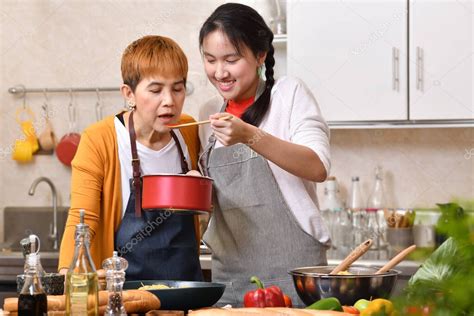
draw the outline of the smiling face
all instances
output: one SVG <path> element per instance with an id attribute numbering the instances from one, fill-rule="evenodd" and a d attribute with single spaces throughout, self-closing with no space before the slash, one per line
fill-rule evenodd
<path id="1" fill-rule="evenodd" d="M 141 125 L 148 129 L 152 129 L 159 133 L 167 133 L 169 130 L 166 125 L 177 123 L 181 114 L 185 98 L 185 86 L 183 78 L 171 76 L 168 77 L 158 76 L 151 77 L 142 79 L 137 86 L 134 93 L 131 95 L 136 105 L 135 114 Z"/>
<path id="2" fill-rule="evenodd" d="M 262 64 L 267 54 L 263 54 L 257 58 L 247 46 L 242 45 L 240 54 L 225 34 L 218 30 L 209 33 L 204 39 L 202 47 L 204 67 L 208 78 L 226 100 L 232 100 L 238 102 L 249 98 L 255 96 L 259 80 L 257 73 L 258 66 Z"/>

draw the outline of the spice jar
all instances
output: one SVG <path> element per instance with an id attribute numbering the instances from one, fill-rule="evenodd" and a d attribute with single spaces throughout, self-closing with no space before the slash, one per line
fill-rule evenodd
<path id="1" fill-rule="evenodd" d="M 117 252 L 115 250 L 112 257 L 104 260 L 102 266 L 106 272 L 106 278 L 108 294 L 108 303 L 104 315 L 117 316 L 127 316 L 126 310 L 123 305 L 122 294 L 123 285 L 125 281 L 125 271 L 128 267 L 128 263 L 126 259 L 119 257 Z"/>

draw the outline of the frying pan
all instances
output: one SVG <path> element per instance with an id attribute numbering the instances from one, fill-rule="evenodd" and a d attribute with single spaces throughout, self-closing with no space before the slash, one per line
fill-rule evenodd
<path id="1" fill-rule="evenodd" d="M 163 284 L 171 288 L 170 289 L 148 290 L 160 299 L 162 310 L 182 310 L 187 311 L 190 309 L 195 309 L 213 306 L 220 299 L 224 292 L 225 288 L 225 284 L 207 282 L 187 281 L 155 280 L 139 280 L 135 281 L 125 281 L 123 289 L 137 289 L 144 285 Z"/>

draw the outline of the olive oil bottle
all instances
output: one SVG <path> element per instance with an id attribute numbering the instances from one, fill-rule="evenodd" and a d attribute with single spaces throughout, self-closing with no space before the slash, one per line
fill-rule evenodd
<path id="1" fill-rule="evenodd" d="M 80 209 L 80 223 L 76 226 L 75 243 L 75 250 L 73 259 L 66 276 L 66 315 L 77 316 L 82 315 L 94 316 L 98 315 L 98 278 L 96 270 L 89 251 L 89 227 L 84 221 L 85 211 Z"/>

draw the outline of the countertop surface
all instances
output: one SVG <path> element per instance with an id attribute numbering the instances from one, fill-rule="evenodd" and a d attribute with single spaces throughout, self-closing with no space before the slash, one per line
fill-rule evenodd
<path id="1" fill-rule="evenodd" d="M 14 281 L 17 274 L 21 274 L 23 269 L 24 261 L 22 254 L 19 252 L 0 252 L 0 282 L 5 281 Z M 58 252 L 41 252 L 41 262 L 45 271 L 50 272 L 56 271 L 58 258 Z M 408 260 L 404 260 L 394 269 L 401 271 L 401 276 L 410 276 L 414 274 L 421 264 L 422 263 Z M 373 266 L 382 266 L 387 262 L 384 260 L 358 260 L 354 265 Z M 210 254 L 204 254 L 200 256 L 201 266 L 203 270 L 211 270 L 212 263 Z M 342 261 L 329 259 L 328 262 L 329 265 L 336 265 Z"/>

